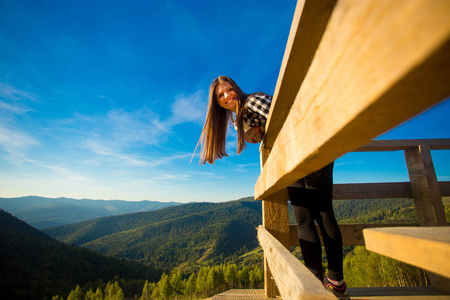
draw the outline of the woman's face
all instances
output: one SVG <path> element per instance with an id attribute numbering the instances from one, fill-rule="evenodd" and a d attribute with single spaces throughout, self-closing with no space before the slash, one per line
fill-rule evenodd
<path id="1" fill-rule="evenodd" d="M 224 108 L 231 111 L 235 112 L 236 109 L 237 97 L 235 90 L 232 85 L 228 82 L 227 81 L 223 81 L 216 86 L 215 91 L 215 95 L 219 105 Z"/>

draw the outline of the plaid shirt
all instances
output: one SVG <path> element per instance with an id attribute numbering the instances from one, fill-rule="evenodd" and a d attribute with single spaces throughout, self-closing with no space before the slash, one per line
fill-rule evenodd
<path id="1" fill-rule="evenodd" d="M 256 94 L 249 95 L 245 104 L 244 121 L 245 125 L 246 124 L 250 127 L 257 127 L 261 126 L 264 127 L 268 116 L 272 99 L 272 96 L 262 93 L 256 93 Z"/>

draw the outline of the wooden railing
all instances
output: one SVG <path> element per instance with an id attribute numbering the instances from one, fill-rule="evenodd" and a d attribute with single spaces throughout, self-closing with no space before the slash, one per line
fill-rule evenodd
<path id="1" fill-rule="evenodd" d="M 363 1 L 343 0 L 300 0 L 297 5 L 266 128 L 266 133 L 261 146 L 261 174 L 255 185 L 255 198 L 263 200 L 263 225 L 259 228 L 258 236 L 265 253 L 265 289 L 267 298 L 280 293 L 283 299 L 334 299 L 333 295 L 325 291 L 321 283 L 297 260 L 289 252 L 290 247 L 298 243 L 295 230 L 291 230 L 288 220 L 287 195 L 286 186 L 335 160 L 346 153 L 356 151 L 383 151 L 404 150 L 411 183 L 335 185 L 335 199 L 347 199 L 413 197 L 416 208 L 419 226 L 446 225 L 441 196 L 449 194 L 449 182 L 437 182 L 430 153 L 433 149 L 449 149 L 450 140 L 371 141 L 381 134 L 450 96 L 450 1 L 426 0 L 367 0 Z M 363 230 L 373 225 L 361 224 L 341 226 L 345 245 L 364 245 Z"/>

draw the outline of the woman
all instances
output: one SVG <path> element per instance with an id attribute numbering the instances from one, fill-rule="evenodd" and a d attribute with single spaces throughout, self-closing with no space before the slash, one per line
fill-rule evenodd
<path id="1" fill-rule="evenodd" d="M 329 165 L 297 181 L 288 187 L 288 192 L 298 229 L 301 250 L 306 266 L 319 280 L 323 281 L 322 252 L 321 244 L 314 221 L 318 223 L 321 229 L 328 261 L 328 273 L 325 279 L 325 287 L 341 299 L 349 299 L 348 289 L 343 278 L 342 245 L 342 239 L 339 227 L 335 218 L 332 205 L 333 171 L 333 162 Z M 239 154 L 246 146 L 245 142 L 254 143 L 260 142 L 263 136 L 265 125 L 269 112 L 272 96 L 263 93 L 245 94 L 231 78 L 224 76 L 220 76 L 214 80 L 210 87 L 208 111 L 200 139 L 201 147 L 200 164 L 208 163 L 213 164 L 215 160 L 227 156 L 225 146 L 228 126 L 231 121 L 238 132 L 237 151 Z"/>

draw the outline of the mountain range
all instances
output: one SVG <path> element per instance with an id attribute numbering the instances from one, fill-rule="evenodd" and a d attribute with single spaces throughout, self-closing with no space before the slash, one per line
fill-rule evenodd
<path id="1" fill-rule="evenodd" d="M 66 198 L 49 198 L 34 196 L 25 196 L 27 197 L 7 198 L 0 198 L 0 208 L 25 221 L 29 224 L 38 229 L 42 229 L 69 224 L 76 223 L 97 218 L 138 212 L 151 211 L 178 205 L 182 203 L 174 202 L 162 202 L 145 200 L 141 201 L 105 200 L 78 199 Z"/>
<path id="2" fill-rule="evenodd" d="M 257 247 L 256 227 L 261 224 L 261 201 L 254 201 L 252 197 L 238 200 L 220 203 L 194 203 L 175 206 L 154 211 L 114 216 L 51 228 L 43 230 L 47 234 L 65 243 L 86 248 L 99 253 L 153 265 L 164 270 L 170 270 L 176 267 L 230 261 L 235 257 Z"/>
<path id="3" fill-rule="evenodd" d="M 0 210 L 0 299 L 42 299 L 42 295 L 62 294 L 80 284 L 98 279 L 106 281 L 118 274 L 122 278 L 156 281 L 163 271 L 168 272 L 178 268 L 187 276 L 204 265 L 235 263 L 252 266 L 262 263 L 262 254 L 256 238 L 256 227 L 262 223 L 261 201 L 256 201 L 251 197 L 220 203 L 200 203 L 178 204 L 152 211 L 146 211 L 93 219 L 77 223 L 45 229 L 44 233 L 6 212 Z M 386 199 L 382 200 L 359 200 L 335 201 L 334 206 L 337 219 L 341 223 L 383 223 L 416 222 L 414 204 L 411 199 Z M 38 202 L 45 199 L 24 197 L 35 200 L 34 204 L 39 207 Z M 445 198 L 445 207 L 448 212 L 449 201 Z M 15 297 L 8 297 L 6 292 L 15 293 Z M 36 216 L 31 215 L 30 220 L 37 220 Z M 51 215 L 50 220 L 59 216 Z M 103 200 L 102 205 L 109 202 Z"/>

